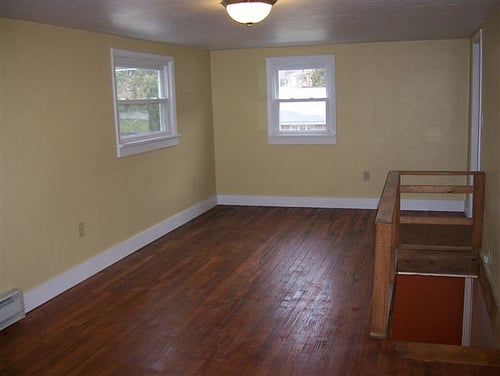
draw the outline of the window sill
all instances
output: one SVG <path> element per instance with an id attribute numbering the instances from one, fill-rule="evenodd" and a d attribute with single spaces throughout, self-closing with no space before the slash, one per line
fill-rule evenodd
<path id="1" fill-rule="evenodd" d="M 179 134 L 174 136 L 169 136 L 158 138 L 141 140 L 126 142 L 121 143 L 117 151 L 117 155 L 119 158 L 155 150 L 163 148 L 173 147 L 179 144 Z"/>
<path id="2" fill-rule="evenodd" d="M 275 144 L 279 145 L 288 144 L 336 144 L 336 136 L 332 135 L 275 135 L 273 136 L 268 136 L 268 144 Z"/>

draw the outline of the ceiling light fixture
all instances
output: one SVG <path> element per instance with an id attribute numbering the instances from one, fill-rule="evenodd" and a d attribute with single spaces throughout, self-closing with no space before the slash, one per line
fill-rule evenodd
<path id="1" fill-rule="evenodd" d="M 266 18 L 271 11 L 272 7 L 278 0 L 224 0 L 220 3 L 225 7 L 228 14 L 234 21 L 251 26 L 252 24 L 260 22 Z"/>

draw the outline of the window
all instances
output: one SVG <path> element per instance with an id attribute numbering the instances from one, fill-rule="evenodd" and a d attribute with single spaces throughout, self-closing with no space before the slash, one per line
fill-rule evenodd
<path id="1" fill-rule="evenodd" d="M 335 105 L 335 59 L 334 55 L 319 55 L 315 56 L 273 57 L 267 58 L 267 91 L 268 113 L 268 144 L 332 144 L 336 142 Z"/>
<path id="2" fill-rule="evenodd" d="M 113 83 L 117 148 L 117 156 L 121 157 L 171 146 L 178 145 L 179 137 L 177 133 L 174 76 L 174 62 L 172 57 L 112 49 Z"/>

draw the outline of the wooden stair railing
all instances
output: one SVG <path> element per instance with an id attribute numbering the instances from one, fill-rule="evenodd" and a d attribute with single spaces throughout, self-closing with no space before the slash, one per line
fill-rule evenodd
<path id="1" fill-rule="evenodd" d="M 371 333 L 372 338 L 386 339 L 388 336 L 394 284 L 397 273 L 414 273 L 440 275 L 479 276 L 479 251 L 481 247 L 483 224 L 485 177 L 484 172 L 460 171 L 389 171 L 381 197 L 375 222 L 376 228 L 374 271 L 373 278 Z M 430 216 L 401 216 L 400 203 L 402 193 L 435 194 L 441 193 L 450 194 L 467 194 L 472 195 L 472 218 L 445 216 L 434 217 Z M 400 244 L 400 224 L 430 224 L 470 226 L 472 235 L 471 244 L 467 246 L 452 247 L 448 246 L 432 246 L 413 244 Z M 472 177 L 473 185 L 401 185 L 402 176 L 455 176 Z"/>

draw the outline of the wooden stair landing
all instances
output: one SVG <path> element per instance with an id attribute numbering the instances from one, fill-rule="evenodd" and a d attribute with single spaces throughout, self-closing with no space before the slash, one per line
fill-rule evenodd
<path id="1" fill-rule="evenodd" d="M 404 273 L 429 274 L 437 275 L 460 276 L 470 276 L 477 277 L 479 274 L 479 256 L 478 252 L 467 246 L 449 246 L 427 245 L 402 244 L 396 249 L 397 255 L 397 273 Z"/>
<path id="2" fill-rule="evenodd" d="M 381 356 L 386 358 L 385 361 L 389 361 L 392 358 L 412 360 L 422 362 L 431 362 L 453 364 L 471 365 L 483 367 L 490 367 L 497 368 L 500 375 L 500 350 L 496 349 L 477 347 L 470 347 L 447 345 L 411 342 L 391 341 L 383 341 L 381 347 Z"/>

